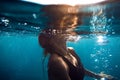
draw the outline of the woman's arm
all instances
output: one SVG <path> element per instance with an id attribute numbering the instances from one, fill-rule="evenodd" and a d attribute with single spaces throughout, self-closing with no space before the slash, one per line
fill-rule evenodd
<path id="1" fill-rule="evenodd" d="M 88 76 L 99 79 L 102 77 L 100 75 L 93 72 L 86 69 L 84 69 L 86 77 L 87 76 Z"/>
<path id="2" fill-rule="evenodd" d="M 100 73 L 98 74 L 84 68 L 85 74 L 87 76 L 89 76 L 97 79 L 104 78 L 111 80 L 115 79 L 114 78 L 113 76 L 102 73 Z M 76 54 L 74 50 L 73 48 L 69 47 L 68 48 L 72 53 Z M 76 56 L 77 56 L 78 55 L 76 55 Z"/>
<path id="3" fill-rule="evenodd" d="M 84 69 L 85 73 L 85 75 L 92 77 L 97 79 L 104 78 L 111 80 L 115 79 L 113 76 L 102 73 L 98 74 L 95 73 L 86 69 Z"/>

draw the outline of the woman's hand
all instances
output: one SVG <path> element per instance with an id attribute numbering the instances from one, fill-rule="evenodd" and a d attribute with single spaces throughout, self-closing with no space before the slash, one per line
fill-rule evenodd
<path id="1" fill-rule="evenodd" d="M 102 78 L 105 78 L 109 80 L 114 80 L 114 77 L 110 75 L 105 74 L 102 72 L 98 75 Z"/>

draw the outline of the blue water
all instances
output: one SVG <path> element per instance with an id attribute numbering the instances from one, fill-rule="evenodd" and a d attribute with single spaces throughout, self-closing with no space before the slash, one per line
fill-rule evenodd
<path id="1" fill-rule="evenodd" d="M 44 26 L 43 22 L 47 20 L 42 19 L 42 15 L 40 19 L 37 17 L 41 14 L 38 15 L 39 9 L 43 6 L 36 4 L 28 3 L 24 3 L 20 2 L 22 3 L 17 3 L 9 7 L 5 6 L 12 3 L 7 3 L 1 4 L 0 15 L 0 21 L 1 19 L 0 26 L 0 80 L 47 80 L 47 61 L 49 57 L 46 58 L 44 64 L 43 61 L 43 49 L 39 46 L 38 41 L 38 35 L 40 31 L 44 28 Z M 120 12 L 116 9 L 120 8 L 119 3 L 116 3 L 112 4 L 108 4 L 109 8 L 106 10 L 111 10 L 111 12 L 105 15 L 104 15 L 97 17 L 99 21 L 98 22 L 102 24 L 103 23 L 107 20 L 107 25 L 101 25 L 106 27 L 101 29 L 95 27 L 94 22 L 95 24 L 94 20 L 95 16 L 90 18 L 84 18 L 85 22 L 82 26 L 84 26 L 77 29 L 80 30 L 94 31 L 95 30 L 108 31 L 108 34 L 104 35 L 98 35 L 94 34 L 86 35 L 80 35 L 82 38 L 77 42 L 67 42 L 67 46 L 72 46 L 80 57 L 83 64 L 85 68 L 89 69 L 97 73 L 103 72 L 114 76 L 120 80 L 120 59 L 119 61 L 120 55 L 120 33 L 119 35 L 120 26 L 119 28 L 120 22 L 120 18 L 119 14 Z M 85 80 L 93 80 L 95 79 L 89 77 L 85 77 Z M 17 5 L 18 9 L 14 8 L 15 5 Z M 16 13 L 14 12 L 18 13 L 20 14 L 14 14 Z M 91 21 L 89 21 L 85 20 L 87 19 Z M 99 37 L 102 36 L 102 38 Z"/>

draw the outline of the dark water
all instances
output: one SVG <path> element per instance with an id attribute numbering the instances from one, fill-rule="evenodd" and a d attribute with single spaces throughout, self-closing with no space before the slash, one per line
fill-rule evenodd
<path id="1" fill-rule="evenodd" d="M 0 80 L 47 80 L 47 57 L 43 65 L 43 55 L 42 48 L 39 46 L 38 41 L 38 35 L 41 30 L 47 27 L 46 23 L 47 19 L 42 16 L 43 12 L 40 12 L 40 9 L 46 5 L 40 5 L 31 3 L 21 2 L 11 2 L 13 3 L 7 2 L 1 2 L 0 5 Z M 86 7 L 82 10 L 86 12 L 89 11 L 94 11 L 102 10 L 103 13 L 99 15 L 100 16 L 96 15 L 89 17 L 83 17 L 83 24 L 78 26 L 77 31 L 83 31 L 94 32 L 90 34 L 80 35 L 78 35 L 82 38 L 77 42 L 67 42 L 67 45 L 75 48 L 75 50 L 80 57 L 85 67 L 93 71 L 98 73 L 103 71 L 105 73 L 112 75 L 116 77 L 120 80 L 120 28 L 120 12 L 119 10 L 120 6 L 119 2 L 114 3 L 116 2 L 102 5 L 97 5 L 89 7 Z M 95 80 L 89 77 L 85 77 L 85 80 Z M 107 32 L 107 34 L 100 34 L 97 32 Z"/>

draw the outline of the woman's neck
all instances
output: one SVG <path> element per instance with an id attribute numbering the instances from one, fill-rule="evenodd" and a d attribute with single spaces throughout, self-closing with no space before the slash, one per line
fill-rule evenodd
<path id="1" fill-rule="evenodd" d="M 53 46 L 48 46 L 50 47 L 46 50 L 51 54 L 53 54 L 64 55 L 68 54 L 68 50 L 65 43 L 63 46 L 63 44 L 57 45 L 58 44 L 53 44 Z"/>

